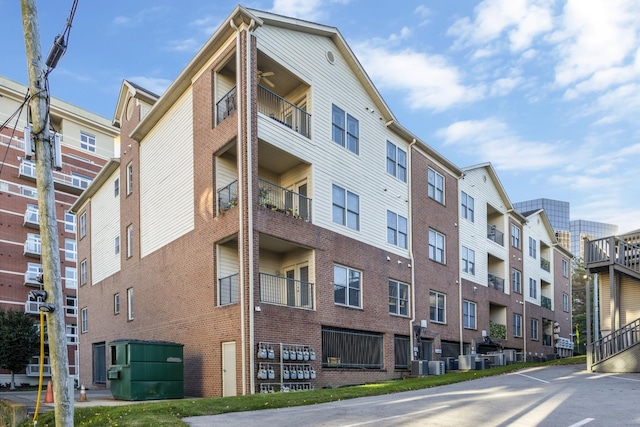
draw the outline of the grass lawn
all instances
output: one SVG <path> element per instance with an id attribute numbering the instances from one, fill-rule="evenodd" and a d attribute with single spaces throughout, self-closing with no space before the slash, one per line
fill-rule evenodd
<path id="1" fill-rule="evenodd" d="M 321 389 L 309 391 L 284 393 L 262 394 L 221 398 L 197 398 L 148 403 L 141 403 L 119 406 L 103 406 L 75 408 L 75 426 L 186 426 L 187 424 L 181 421 L 183 417 L 220 414 L 224 413 L 307 405 L 340 400 L 394 393 L 451 384 L 511 372 L 530 367 L 587 363 L 585 355 L 538 363 L 522 363 L 475 371 L 453 372 L 438 376 L 430 376 L 332 389 Z M 55 426 L 53 411 L 38 416 L 38 426 Z M 28 420 L 21 427 L 33 426 L 32 420 Z"/>

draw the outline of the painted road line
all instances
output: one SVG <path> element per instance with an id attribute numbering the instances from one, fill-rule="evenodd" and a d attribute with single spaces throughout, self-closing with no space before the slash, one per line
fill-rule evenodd
<path id="1" fill-rule="evenodd" d="M 577 423 L 573 424 L 567 427 L 579 427 L 589 423 L 595 420 L 594 418 L 587 418 Z"/>
<path id="2" fill-rule="evenodd" d="M 401 418 L 418 414 L 426 413 L 431 412 L 449 407 L 449 405 L 442 406 L 425 410 L 408 413 L 403 414 L 384 418 L 353 424 L 341 426 L 342 427 L 353 427 L 376 423 L 393 419 Z"/>
<path id="3" fill-rule="evenodd" d="M 551 383 L 548 381 L 544 380 L 531 376 L 516 372 L 514 375 L 518 375 L 521 376 L 534 380 L 544 383 Z"/>

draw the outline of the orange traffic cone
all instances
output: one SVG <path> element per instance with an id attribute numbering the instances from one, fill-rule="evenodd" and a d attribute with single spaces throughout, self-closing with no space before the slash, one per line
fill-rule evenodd
<path id="1" fill-rule="evenodd" d="M 48 381 L 47 386 L 45 398 L 44 403 L 54 403 L 53 392 L 51 386 L 51 381 Z"/>

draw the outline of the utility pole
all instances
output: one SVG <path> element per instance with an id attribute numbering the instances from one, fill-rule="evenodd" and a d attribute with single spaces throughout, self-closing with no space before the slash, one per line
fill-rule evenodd
<path id="1" fill-rule="evenodd" d="M 52 150 L 53 146 L 49 126 L 49 113 L 47 77 L 42 65 L 39 30 L 35 0 L 21 0 L 22 14 L 31 97 L 30 108 L 33 129 L 32 133 L 36 152 L 36 179 L 38 196 L 40 232 L 42 252 L 41 256 L 45 290 L 48 294 L 46 302 L 53 306 L 53 311 L 47 312 L 47 320 L 49 343 L 49 349 L 55 410 L 55 425 L 61 427 L 73 427 L 74 421 L 73 398 L 73 389 L 69 380 L 65 317 L 61 283 L 60 260 L 52 166 L 53 160 Z"/>

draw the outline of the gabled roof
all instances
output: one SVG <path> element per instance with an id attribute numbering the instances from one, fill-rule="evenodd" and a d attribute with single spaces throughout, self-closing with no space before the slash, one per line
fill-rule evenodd
<path id="1" fill-rule="evenodd" d="M 135 97 L 151 105 L 155 104 L 160 97 L 160 96 L 134 83 L 127 80 L 123 80 L 115 109 L 113 120 L 113 125 L 119 127 L 121 126 L 120 120 L 125 109 L 129 96 Z"/>
<path id="2" fill-rule="evenodd" d="M 524 215 L 529 222 L 532 217 L 539 216 L 542 218 L 543 224 L 552 241 L 551 244 L 557 245 L 558 241 L 556 237 L 555 232 L 543 208 L 535 211 L 531 211 L 528 215 Z"/>

